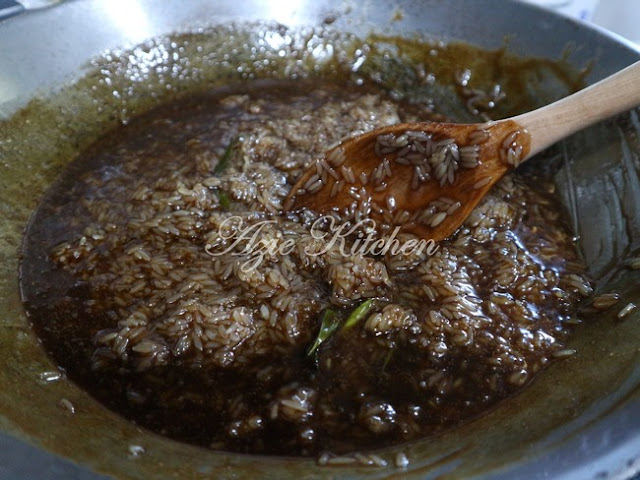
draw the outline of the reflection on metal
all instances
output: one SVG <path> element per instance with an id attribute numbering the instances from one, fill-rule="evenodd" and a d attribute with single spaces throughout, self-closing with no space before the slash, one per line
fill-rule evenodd
<path id="1" fill-rule="evenodd" d="M 107 2 L 101 4 L 103 14 L 123 36 L 135 42 L 142 41 L 153 35 L 153 30 L 151 27 L 147 13 L 139 2 L 128 0 L 111 0 Z"/>
<path id="2" fill-rule="evenodd" d="M 17 14 L 24 11 L 24 7 L 19 3 L 13 0 L 0 0 L 0 20 L 4 19 Z"/>

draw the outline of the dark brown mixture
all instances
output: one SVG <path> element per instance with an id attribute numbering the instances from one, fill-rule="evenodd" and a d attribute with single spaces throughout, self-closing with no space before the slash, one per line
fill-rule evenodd
<path id="1" fill-rule="evenodd" d="M 422 437 L 472 418 L 523 386 L 551 359 L 572 353 L 561 347 L 579 296 L 591 292 L 581 276 L 571 237 L 564 225 L 547 174 L 533 167 L 506 177 L 479 206 L 454 236 L 433 251 L 378 255 L 351 250 L 360 229 L 345 239 L 344 249 L 312 235 L 313 213 L 280 214 L 283 200 L 302 171 L 343 135 L 401 121 L 425 120 L 420 108 L 395 101 L 379 90 L 341 84 L 265 80 L 165 105 L 110 133 L 77 159 L 41 203 L 26 234 L 21 284 L 28 314 L 44 345 L 71 378 L 112 409 L 140 425 L 173 438 L 218 449 L 252 453 L 311 455 L 362 450 Z M 255 238 L 265 253 L 260 263 L 243 269 L 251 259 L 236 216 L 244 227 L 264 224 Z M 290 240 L 287 252 L 266 248 Z"/>

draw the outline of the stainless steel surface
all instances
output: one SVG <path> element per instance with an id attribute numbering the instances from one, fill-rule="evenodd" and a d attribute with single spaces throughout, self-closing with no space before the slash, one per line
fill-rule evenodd
<path id="1" fill-rule="evenodd" d="M 331 27 L 363 35 L 373 30 L 391 33 L 423 32 L 437 38 L 465 40 L 487 48 L 503 47 L 507 36 L 511 52 L 557 59 L 573 44 L 570 61 L 581 68 L 594 60 L 587 81 L 594 82 L 639 59 L 638 48 L 603 31 L 531 6 L 508 1 L 486 0 L 444 0 L 357 2 L 296 0 L 288 2 L 179 0 L 86 0 L 66 2 L 51 8 L 23 13 L 0 23 L 0 118 L 9 116 L 34 96 L 81 77 L 86 72 L 89 60 L 107 49 L 132 46 L 154 36 L 236 21 L 274 20 L 290 27 L 317 25 L 330 15 L 337 18 Z M 507 456 L 506 463 L 494 465 L 484 478 L 561 478 L 581 480 L 592 478 L 626 478 L 640 470 L 640 401 L 634 391 L 640 383 L 640 365 L 636 365 L 611 395 L 578 412 L 545 438 L 531 438 L 526 456 Z M 616 124 L 592 129 L 587 136 L 616 140 L 604 160 L 590 152 L 584 136 L 567 141 L 568 161 L 558 182 L 567 186 L 564 200 L 573 213 L 573 225 L 577 232 L 591 232 L 583 237 L 584 254 L 593 264 L 595 276 L 606 276 L 612 262 L 639 246 L 640 228 L 637 211 L 640 189 L 637 177 L 624 177 L 634 168 L 626 137 Z M 0 438 L 15 455 L 0 457 L 6 463 L 0 473 L 5 478 L 18 478 L 24 465 L 23 478 L 58 479 L 62 470 L 70 478 L 103 478 L 88 473 L 88 468 L 109 468 L 101 459 L 111 452 L 97 450 L 88 467 L 75 468 L 67 462 L 11 440 L 12 436 Z M 2 411 L 0 425 L 38 445 L 48 444 L 50 449 L 74 435 L 72 421 L 66 436 L 50 438 L 54 433 L 32 432 Z M 202 454 L 202 469 L 212 479 L 222 473 L 232 478 L 235 466 L 245 461 L 218 455 L 211 458 Z M 457 458 L 437 463 L 422 474 L 411 474 L 412 479 L 454 472 L 460 465 Z M 248 459 L 265 474 L 276 475 L 277 460 Z M 618 200 L 607 206 L 598 197 L 589 194 L 592 183 L 597 192 L 609 192 Z M 37 457 L 43 471 L 26 470 L 23 453 Z M 175 446 L 176 455 L 192 454 L 191 458 L 200 458 L 198 451 Z M 16 249 L 6 238 L 0 229 L 0 248 Z M 4 296 L 0 294 L 0 312 L 12 308 Z M 390 473 L 373 470 L 363 473 L 376 479 Z M 402 20 L 390 21 L 400 4 L 403 14 Z M 501 428 L 523 428 L 506 418 Z M 581 165 L 585 162 L 600 165 L 600 175 L 596 167 L 585 170 Z M 637 115 L 631 117 L 632 128 L 640 131 Z M 140 478 L 133 462 L 129 478 Z M 324 471 L 324 475 L 337 475 L 336 470 Z M 306 464 L 306 468 L 314 475 L 313 464 Z"/>
<path id="2" fill-rule="evenodd" d="M 23 0 L 19 1 L 13 0 L 0 0 L 0 20 L 2 20 L 17 15 L 29 10 L 33 10 L 51 7 L 64 0 Z"/>
<path id="3" fill-rule="evenodd" d="M 97 474 L 86 468 L 36 447 L 16 437 L 0 433 L 0 479 L 5 480 L 34 479 L 103 480 L 109 478 Z"/>
<path id="4" fill-rule="evenodd" d="M 25 8 L 21 4 L 13 0 L 0 0 L 0 20 L 11 17 L 11 16 L 16 15 L 23 12 Z"/>
<path id="5" fill-rule="evenodd" d="M 598 80 L 633 62 L 637 54 L 631 42 L 622 47 L 619 42 L 596 28 L 588 28 L 579 22 L 550 13 L 540 8 L 508 1 L 479 0 L 456 3 L 433 0 L 403 3 L 404 16 L 402 21 L 390 25 L 389 18 L 399 3 L 387 0 L 376 2 L 369 0 L 356 5 L 339 1 L 264 2 L 257 0 L 238 2 L 196 0 L 185 2 L 170 0 L 161 2 L 118 0 L 107 1 L 73 0 L 49 9 L 28 12 L 2 24 L 0 60 L 3 66 L 0 76 L 0 114 L 7 115 L 21 105 L 36 91 L 78 78 L 89 60 L 108 48 L 132 46 L 154 36 L 241 20 L 252 21 L 267 19 L 292 27 L 319 24 L 327 16 L 337 14 L 335 26 L 361 35 L 381 26 L 388 32 L 396 30 L 424 32 L 437 38 L 466 40 L 487 48 L 496 48 L 504 45 L 505 37 L 509 36 L 510 49 L 516 53 L 559 59 L 569 44 L 577 46 L 571 62 L 585 65 L 589 60 L 598 59 L 588 80 Z M 617 55 L 603 55 L 613 48 Z M 450 16 L 455 11 L 455 19 Z"/>

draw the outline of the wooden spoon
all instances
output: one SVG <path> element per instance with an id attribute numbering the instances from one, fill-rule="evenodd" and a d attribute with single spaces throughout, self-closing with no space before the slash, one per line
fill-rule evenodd
<path id="1" fill-rule="evenodd" d="M 484 195 L 510 170 L 561 139 L 599 121 L 640 105 L 640 61 L 581 91 L 534 111 L 503 120 L 480 124 L 412 123 L 387 126 L 345 140 L 331 149 L 299 178 L 285 202 L 285 210 L 309 209 L 320 214 L 335 213 L 346 219 L 359 219 L 371 218 L 385 224 L 401 226 L 402 230 L 436 241 L 443 239 L 455 232 Z"/>

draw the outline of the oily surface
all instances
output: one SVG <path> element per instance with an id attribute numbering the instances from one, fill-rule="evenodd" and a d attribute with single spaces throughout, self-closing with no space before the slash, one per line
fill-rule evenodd
<path id="1" fill-rule="evenodd" d="M 380 255 L 357 249 L 358 230 L 331 242 L 331 229 L 309 212 L 281 213 L 282 202 L 299 175 L 333 143 L 349 133 L 417 118 L 421 105 L 394 102 L 381 90 L 335 83 L 270 81 L 228 89 L 162 107 L 116 130 L 81 155 L 42 202 L 27 234 L 22 283 L 28 313 L 47 349 L 72 378 L 107 405 L 141 425 L 174 438 L 218 449 L 255 453 L 295 454 L 344 453 L 414 439 L 447 428 L 475 415 L 525 384 L 555 355 L 564 354 L 565 321 L 572 323 L 579 293 L 588 294 L 591 287 L 574 273 L 582 269 L 543 176 L 536 172 L 506 177 L 476 209 L 460 231 L 433 251 Z M 366 300 L 372 307 L 354 327 L 342 328 L 311 355 L 307 354 L 327 311 L 344 320 Z M 252 258 L 260 242 L 269 240 L 295 244 L 290 253 L 277 250 Z M 242 235 L 243 228 L 261 226 L 257 231 L 257 246 Z M 399 234 L 401 243 L 412 239 L 411 235 Z M 320 240 L 315 230 L 329 234 Z M 381 239 L 393 235 L 383 229 Z"/>
<path id="2" fill-rule="evenodd" d="M 3 161 L 2 189 L 1 290 L 3 360 L 6 367 L 1 371 L 3 426 L 48 449 L 124 478 L 141 478 L 191 475 L 196 479 L 214 475 L 254 478 L 258 473 L 276 478 L 310 475 L 329 477 L 339 473 L 375 476 L 369 468 L 325 469 L 307 461 L 216 454 L 149 434 L 108 411 L 62 375 L 48 382 L 55 367 L 33 335 L 22 309 L 16 277 L 18 250 L 29 214 L 62 167 L 103 132 L 173 94 L 166 86 L 170 77 L 173 89 L 190 89 L 207 82 L 220 83 L 244 76 L 223 63 L 224 52 L 237 48 L 243 71 L 261 75 L 285 75 L 286 66 L 276 50 L 264 49 L 255 57 L 248 51 L 272 31 L 267 27 L 235 30 L 233 38 L 226 29 L 160 38 L 135 49 L 110 51 L 92 64 L 85 79 L 53 96 L 35 101 L 0 127 L 4 139 L 0 145 Z M 581 327 L 571 344 L 581 352 L 569 360 L 555 363 L 525 390 L 479 420 L 437 437 L 437 441 L 413 442 L 402 447 L 412 462 L 406 475 L 420 478 L 445 466 L 460 475 L 492 469 L 532 454 L 532 441 L 544 451 L 548 432 L 556 431 L 555 439 L 571 439 L 590 425 L 581 413 L 593 406 L 597 414 L 622 408 L 635 398 L 638 332 L 634 322 L 617 323 L 599 315 L 606 328 L 593 321 Z M 482 52 L 469 47 L 432 47 L 442 54 L 434 56 L 418 42 L 411 42 L 393 65 L 402 67 L 380 77 L 388 45 L 393 45 L 394 39 L 378 38 L 375 54 L 367 55 L 358 73 L 385 81 L 424 78 L 421 94 L 437 98 L 438 110 L 466 112 L 440 85 L 451 81 L 448 75 L 456 65 L 492 67 L 480 77 L 474 77 L 474 83 L 490 90 L 492 80 L 504 85 L 521 78 L 530 99 L 522 109 L 565 95 L 573 81 L 557 63 L 516 60 L 499 52 Z M 611 190 L 601 182 L 627 177 L 634 169 L 630 152 L 637 152 L 637 116 L 630 115 L 575 140 L 564 155 L 570 166 L 559 179 L 560 192 L 580 220 L 576 231 L 590 232 L 589 243 L 600 252 L 599 234 L 604 230 L 590 228 L 601 201 L 598 196 Z M 366 43 L 354 38 L 345 43 L 289 30 L 296 45 L 315 47 L 322 42 L 334 44 L 335 58 L 344 58 L 346 66 L 362 57 L 350 56 Z M 611 285 L 601 285 L 637 299 L 637 290 L 627 274 Z M 606 237 L 606 259 L 618 258 L 613 252 L 625 253 Z M 57 405 L 64 397 L 76 406 L 74 415 Z M 144 446 L 144 453 L 133 458 L 128 447 L 135 445 Z M 577 208 L 574 197 L 590 201 L 591 208 Z M 620 154 L 630 168 L 621 173 L 617 158 Z M 259 57 L 270 57 L 268 70 L 258 70 L 263 64 Z M 603 161 L 614 176 L 602 178 Z M 545 90 L 538 90 L 536 78 L 544 78 Z M 451 62 L 450 49 L 463 56 Z M 393 464 L 392 450 L 381 453 Z M 309 75 L 310 70 L 293 68 L 297 74 Z M 430 84 L 430 72 L 436 72 L 436 84 Z M 409 67 L 422 62 L 426 69 Z M 599 210 L 597 226 L 604 221 Z M 623 183 L 619 188 L 620 196 L 626 191 Z M 144 76 L 148 84 L 136 81 Z M 389 474 L 385 468 L 377 476 Z"/>

